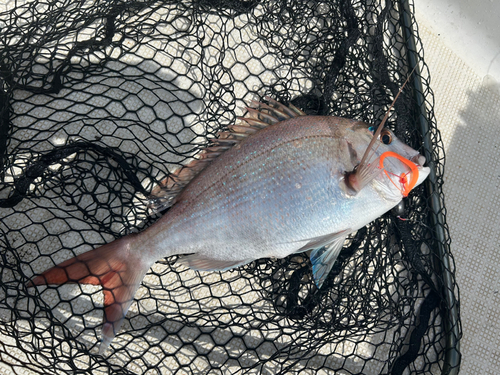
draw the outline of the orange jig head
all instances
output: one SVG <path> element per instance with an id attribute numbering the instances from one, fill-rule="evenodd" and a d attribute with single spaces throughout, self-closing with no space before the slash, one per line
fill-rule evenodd
<path id="1" fill-rule="evenodd" d="M 409 193 L 415 186 L 418 180 L 419 174 L 418 169 L 416 164 L 396 153 L 391 151 L 387 151 L 380 155 L 380 168 L 384 170 L 385 173 L 393 184 L 401 191 L 403 196 L 407 197 Z M 412 172 L 403 173 L 399 176 L 388 172 L 384 169 L 383 161 L 388 157 L 393 157 L 397 159 L 410 168 Z M 403 186 L 403 190 L 395 183 L 391 177 L 391 175 L 399 178 L 399 183 Z M 408 174 L 410 174 L 410 180 L 408 183 Z"/>

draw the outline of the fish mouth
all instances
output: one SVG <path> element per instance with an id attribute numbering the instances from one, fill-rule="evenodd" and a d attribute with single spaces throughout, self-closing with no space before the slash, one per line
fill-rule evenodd
<path id="1" fill-rule="evenodd" d="M 397 174 L 391 173 L 385 170 L 385 173 L 391 182 L 400 190 L 403 197 L 407 197 L 411 190 L 422 183 L 430 173 L 430 168 L 424 166 L 426 159 L 424 156 L 418 153 L 408 159 L 395 152 L 388 151 L 380 155 L 380 169 L 384 169 L 384 160 L 387 158 L 392 158 L 397 159 L 409 169 L 406 173 L 402 173 L 398 176 Z"/>
<path id="2" fill-rule="evenodd" d="M 422 155 L 418 153 L 413 157 L 409 160 L 411 161 L 415 164 L 420 167 L 424 167 L 425 161 L 426 163 L 426 158 Z"/>
<path id="3" fill-rule="evenodd" d="M 415 184 L 415 187 L 419 185 L 427 178 L 431 171 L 429 167 L 423 166 L 426 162 L 426 158 L 422 155 L 418 153 L 414 156 L 410 160 L 417 165 L 418 171 L 419 172 L 417 180 Z"/>

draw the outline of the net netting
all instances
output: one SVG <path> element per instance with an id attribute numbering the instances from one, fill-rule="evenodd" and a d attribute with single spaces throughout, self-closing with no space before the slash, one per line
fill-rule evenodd
<path id="1" fill-rule="evenodd" d="M 443 147 L 433 116 L 429 76 L 414 20 L 402 2 L 359 0 L 342 1 L 220 0 L 161 1 L 6 1 L 0 11 L 0 252 L 0 372 L 11 374 L 112 373 L 137 374 L 435 374 L 456 371 L 446 354 L 457 348 L 460 331 L 459 319 L 450 319 L 450 311 L 458 311 L 454 297 L 458 295 L 445 221 L 438 221 L 431 200 L 442 202 Z M 435 170 L 434 183 L 418 186 L 396 211 L 389 212 L 350 238 L 323 287 L 315 288 L 307 253 L 280 260 L 262 259 L 228 272 L 196 272 L 176 265 L 177 256 L 161 260 L 149 271 L 111 348 L 105 356 L 97 355 L 103 312 L 103 298 L 99 286 L 73 285 L 27 288 L 26 282 L 53 265 L 153 223 L 158 218 L 146 216 L 146 197 L 156 184 L 196 156 L 217 132 L 234 123 L 248 102 L 268 95 L 284 103 L 291 102 L 309 114 L 341 116 L 378 124 L 410 70 L 409 52 L 417 56 L 416 76 L 423 84 L 421 88 L 409 84 L 392 110 L 388 125 L 401 140 L 425 154 Z M 426 99 L 428 131 L 417 127 L 420 114 L 416 93 Z M 408 33 L 416 39 L 415 50 L 408 51 Z"/>

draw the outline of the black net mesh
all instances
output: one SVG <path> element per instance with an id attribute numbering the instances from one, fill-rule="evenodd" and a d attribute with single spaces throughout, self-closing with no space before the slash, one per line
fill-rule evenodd
<path id="1" fill-rule="evenodd" d="M 434 121 L 428 72 L 412 15 L 404 3 L 388 1 L 261 1 L 217 0 L 167 1 L 46 1 L 6 2 L 0 12 L 0 154 L 3 166 L 0 172 L 0 278 L 0 372 L 20 374 L 100 373 L 161 374 L 330 374 L 420 374 L 457 372 L 457 362 L 450 362 L 449 353 L 458 349 L 460 326 L 455 298 L 458 293 L 443 210 L 436 212 L 436 201 L 444 207 L 441 189 L 444 157 L 440 136 Z M 196 272 L 175 265 L 176 256 L 158 262 L 148 273 L 120 331 L 106 356 L 97 355 L 103 316 L 101 288 L 85 285 L 27 288 L 26 281 L 55 264 L 151 224 L 155 219 L 146 216 L 145 201 L 153 186 L 196 155 L 218 131 L 234 123 L 248 101 L 268 95 L 285 103 L 290 101 L 309 114 L 336 115 L 378 124 L 411 69 L 410 51 L 419 65 L 413 76 L 424 84 L 419 88 L 410 82 L 392 111 L 388 124 L 403 141 L 424 153 L 435 168 L 432 181 L 415 189 L 399 212 L 389 212 L 350 239 L 321 291 L 313 285 L 309 258 L 304 253 L 281 260 L 262 259 L 229 272 Z M 428 131 L 419 127 L 422 104 L 427 106 Z M 415 37 L 415 50 L 409 51 L 408 36 Z"/>

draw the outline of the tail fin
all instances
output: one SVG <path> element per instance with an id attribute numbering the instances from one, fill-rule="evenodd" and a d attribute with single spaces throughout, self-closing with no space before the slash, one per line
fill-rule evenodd
<path id="1" fill-rule="evenodd" d="M 135 294 L 141 282 L 151 265 L 143 260 L 140 255 L 130 249 L 136 235 L 129 235 L 68 260 L 46 271 L 32 280 L 28 286 L 33 286 L 49 284 L 79 283 L 83 284 L 102 285 L 104 295 L 104 324 L 102 330 L 102 341 L 99 353 L 103 354 L 117 333 L 132 302 Z"/>

